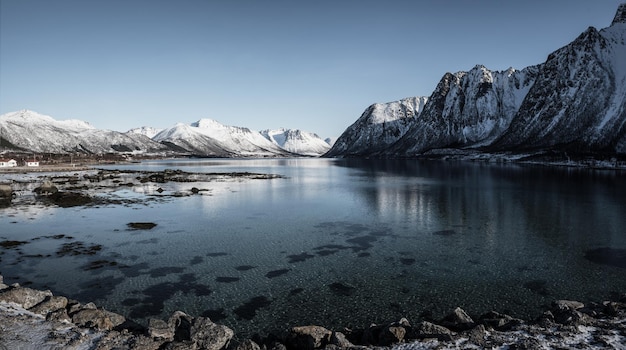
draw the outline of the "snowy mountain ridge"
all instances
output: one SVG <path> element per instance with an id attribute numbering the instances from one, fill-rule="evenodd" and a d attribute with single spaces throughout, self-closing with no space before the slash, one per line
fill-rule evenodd
<path id="1" fill-rule="evenodd" d="M 88 123 L 78 120 L 56 120 L 49 116 L 26 110 L 4 114 L 0 118 L 0 148 L 42 153 L 67 153 L 76 152 L 98 154 L 120 152 L 145 153 L 176 153 L 223 157 L 243 157 L 310 156 L 319 156 L 331 147 L 314 134 L 296 130 L 282 130 L 285 135 L 283 142 L 279 144 L 267 138 L 259 132 L 241 127 L 227 126 L 211 119 L 201 119 L 190 124 L 180 123 L 166 129 L 157 129 L 146 126 L 129 130 L 125 133 L 96 129 Z"/>
<path id="2" fill-rule="evenodd" d="M 0 115 L 0 136 L 4 145 L 9 144 L 15 148 L 30 152 L 47 153 L 69 153 L 73 152 L 94 153 L 127 152 L 159 152 L 166 151 L 166 147 L 142 135 L 136 134 L 125 134 L 108 130 L 99 130 L 85 122 L 77 120 L 70 120 L 58 121 L 49 116 L 40 114 L 29 110 L 24 110 Z"/>
<path id="3" fill-rule="evenodd" d="M 406 157 L 419 156 L 439 150 L 464 149 L 492 152 L 558 151 L 580 153 L 626 154 L 626 53 L 626 4 L 621 4 L 610 27 L 598 31 L 592 26 L 569 44 L 551 53 L 544 63 L 519 70 L 493 71 L 479 65 L 466 72 L 446 73 L 421 109 L 409 123 L 402 123 L 389 134 L 386 123 L 377 123 L 378 120 L 394 120 L 396 125 L 403 119 L 395 116 L 392 112 L 399 101 L 369 107 L 357 121 L 344 132 L 326 155 L 344 157 L 353 156 Z"/>
<path id="4" fill-rule="evenodd" d="M 299 130 L 280 128 L 279 129 L 269 130 L 264 130 L 260 132 L 264 137 L 274 144 L 290 152 L 303 155 L 312 156 L 318 156 L 327 152 L 331 147 L 329 143 L 323 140 L 316 134 Z"/>

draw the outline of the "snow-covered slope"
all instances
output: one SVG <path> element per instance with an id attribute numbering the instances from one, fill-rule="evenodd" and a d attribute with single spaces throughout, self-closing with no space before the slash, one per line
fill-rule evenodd
<path id="1" fill-rule="evenodd" d="M 361 156 L 375 154 L 382 152 L 402 138 L 405 134 L 414 124 L 418 123 L 419 117 L 428 99 L 424 97 L 413 97 L 387 103 L 377 103 L 368 107 L 357 121 L 347 128 L 335 142 L 333 146 L 326 156 Z"/>
<path id="2" fill-rule="evenodd" d="M 142 126 L 144 127 L 135 128 L 131 129 L 126 132 L 128 134 L 138 134 L 146 136 L 151 139 L 164 129 L 160 129 L 152 127 L 146 126 Z"/>
<path id="3" fill-rule="evenodd" d="M 377 122 L 376 114 L 390 116 L 389 112 L 380 112 L 396 103 L 370 106 L 357 121 L 344 132 L 327 154 L 329 156 L 416 156 L 434 149 L 451 148 L 472 148 L 490 151 L 563 150 L 585 152 L 626 153 L 626 6 L 621 5 L 611 26 L 600 31 L 590 28 L 569 44 L 549 55 L 545 63 L 520 70 L 493 71 L 478 65 L 468 72 L 446 73 L 424 105 L 410 122 L 396 117 L 394 127 L 389 132 L 385 123 Z"/>
<path id="4" fill-rule="evenodd" d="M 408 155 L 417 155 L 434 148 L 478 146 L 488 144 L 500 136 L 508 127 L 533 83 L 536 75 L 537 67 L 533 66 L 520 71 L 511 68 L 505 71 L 491 71 L 483 66 L 477 66 L 468 72 L 447 73 L 440 82 L 430 98 L 418 120 L 402 138 L 385 152 L 402 153 Z"/>
<path id="5" fill-rule="evenodd" d="M 293 155 L 271 142 L 258 132 L 242 127 L 227 126 L 211 119 L 202 119 L 194 123 L 188 124 L 179 123 L 170 128 L 164 130 L 154 136 L 153 140 L 175 146 L 197 155 L 225 157 L 237 157 L 241 156 L 250 157 L 288 156 Z"/>
<path id="6" fill-rule="evenodd" d="M 611 27 L 598 31 L 592 26 L 571 43 L 549 55 L 548 60 L 542 66 L 536 81 L 505 135 L 492 146 L 496 149 L 530 149 L 545 148 L 587 152 L 626 153 L 626 58 L 626 23 L 614 22 Z"/>
<path id="7" fill-rule="evenodd" d="M 299 130 L 288 129 L 280 128 L 281 129 L 269 130 L 264 130 L 260 132 L 267 140 L 292 153 L 309 156 L 319 156 L 325 153 L 330 149 L 330 145 L 315 134 Z"/>
<path id="8" fill-rule="evenodd" d="M 44 115 L 28 110 L 8 113 L 0 116 L 0 135 L 5 145 L 9 143 L 16 148 L 31 152 L 54 153 L 82 152 L 87 153 L 130 152 L 154 152 L 167 150 L 164 146 L 143 135 L 133 134 L 126 134 L 113 131 L 96 129 L 87 123 L 79 120 L 68 120 L 58 121 L 49 116 Z"/>

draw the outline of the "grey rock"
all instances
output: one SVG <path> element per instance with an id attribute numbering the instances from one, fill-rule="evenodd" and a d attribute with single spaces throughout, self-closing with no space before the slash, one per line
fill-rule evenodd
<path id="1" fill-rule="evenodd" d="M 145 350 L 155 350 L 160 349 L 164 342 L 163 340 L 155 340 L 142 335 L 134 335 L 125 330 L 120 332 L 114 331 L 107 332 L 99 341 L 97 345 L 97 350 L 113 350 L 122 349 Z"/>
<path id="2" fill-rule="evenodd" d="M 175 311 L 169 319 L 168 323 L 174 330 L 174 339 L 177 341 L 186 341 L 191 340 L 191 331 L 192 317 L 181 311 Z"/>
<path id="3" fill-rule="evenodd" d="M 492 311 L 485 314 L 480 317 L 480 322 L 487 326 L 499 331 L 505 331 L 509 330 L 518 325 L 523 323 L 523 321 L 519 319 L 514 318 L 508 315 L 502 314 Z"/>
<path id="4" fill-rule="evenodd" d="M 34 193 L 41 195 L 50 195 L 58 192 L 58 188 L 50 181 L 48 180 L 43 182 L 40 186 L 34 189 Z"/>
<path id="5" fill-rule="evenodd" d="M 49 312 L 46 316 L 46 320 L 49 321 L 55 321 L 67 323 L 71 323 L 71 318 L 68 314 L 66 309 L 57 309 L 57 310 Z"/>
<path id="6" fill-rule="evenodd" d="M 246 339 L 238 345 L 235 349 L 236 350 L 261 350 L 261 348 L 258 344 L 253 341 L 249 339 Z"/>
<path id="7" fill-rule="evenodd" d="M 158 319 L 149 319 L 148 333 L 151 337 L 163 339 L 167 341 L 170 341 L 174 340 L 175 331 L 173 326 L 162 320 Z"/>
<path id="8" fill-rule="evenodd" d="M 198 317 L 193 320 L 191 327 L 191 340 L 197 345 L 199 349 L 214 350 L 218 350 L 226 348 L 234 335 L 234 331 L 226 326 L 217 324 L 213 322 L 208 318 L 204 317 Z"/>
<path id="9" fill-rule="evenodd" d="M 311 325 L 309 326 L 303 326 L 291 328 L 287 337 L 287 345 L 297 349 L 317 349 L 322 347 L 329 343 L 332 332 L 324 327 Z"/>
<path id="10" fill-rule="evenodd" d="M 487 333 L 486 329 L 484 325 L 479 325 L 463 334 L 468 337 L 470 343 L 472 343 L 484 348 L 486 347 L 486 343 Z"/>
<path id="11" fill-rule="evenodd" d="M 332 332 L 329 342 L 332 345 L 338 346 L 340 348 L 350 348 L 354 346 L 346 337 L 343 333 L 339 332 Z"/>
<path id="12" fill-rule="evenodd" d="M 43 291 L 36 290 L 24 287 L 11 288 L 5 289 L 0 293 L 0 301 L 9 302 L 13 302 L 18 304 L 22 306 L 23 308 L 28 309 L 40 303 L 46 299 L 46 297 L 50 297 L 53 295 L 49 290 Z"/>
<path id="13" fill-rule="evenodd" d="M 462 309 L 458 306 L 454 311 L 443 319 L 441 323 L 444 326 L 450 329 L 458 331 L 467 330 L 473 328 L 475 324 L 474 320 Z"/>
<path id="14" fill-rule="evenodd" d="M 558 311 L 577 310 L 585 307 L 586 306 L 582 303 L 577 301 L 565 300 L 557 300 L 552 303 L 552 309 Z"/>
<path id="15" fill-rule="evenodd" d="M 437 325 L 426 321 L 423 321 L 414 328 L 417 337 L 421 339 L 430 338 L 435 338 L 442 341 L 448 341 L 452 339 L 453 332 L 447 328 L 442 326 Z"/>
<path id="16" fill-rule="evenodd" d="M 29 309 L 29 311 L 42 315 L 46 315 L 51 312 L 61 309 L 65 310 L 66 305 L 67 307 L 68 300 L 66 297 L 60 296 L 49 296 L 45 300 Z"/>
<path id="17" fill-rule="evenodd" d="M 111 330 L 120 325 L 126 321 L 125 317 L 118 314 L 101 309 L 82 309 L 71 316 L 73 323 L 80 327 L 95 328 L 101 330 Z"/>
<path id="18" fill-rule="evenodd" d="M 68 303 L 66 307 L 67 311 L 68 314 L 71 315 L 77 312 L 82 309 L 82 304 L 76 300 L 68 299 Z"/>
<path id="19" fill-rule="evenodd" d="M 403 341 L 407 333 L 405 328 L 401 326 L 390 326 L 388 327 L 383 327 L 379 335 L 378 341 L 379 345 L 389 345 L 401 342 Z"/>

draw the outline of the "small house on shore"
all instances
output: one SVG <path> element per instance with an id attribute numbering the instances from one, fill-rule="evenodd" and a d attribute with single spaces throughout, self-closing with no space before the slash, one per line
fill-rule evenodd
<path id="1" fill-rule="evenodd" d="M 29 167 L 39 167 L 39 161 L 31 160 L 33 161 L 26 161 L 26 166 Z"/>
<path id="2" fill-rule="evenodd" d="M 12 159 L 0 159 L 0 167 L 16 167 L 17 165 L 17 164 L 16 160 Z"/>

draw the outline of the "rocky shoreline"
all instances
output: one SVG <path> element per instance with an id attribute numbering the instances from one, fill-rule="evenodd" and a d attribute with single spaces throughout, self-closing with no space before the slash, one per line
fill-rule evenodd
<path id="1" fill-rule="evenodd" d="M 298 349 L 476 349 L 484 348 L 507 349 L 568 348 L 585 349 L 626 349 L 626 294 L 620 300 L 586 304 L 576 301 L 558 300 L 536 320 L 526 321 L 493 311 L 474 319 L 461 308 L 457 308 L 444 318 L 433 322 L 423 321 L 414 324 L 404 318 L 396 322 L 378 325 L 373 324 L 363 329 L 343 329 L 339 331 L 313 325 L 294 327 L 274 334 L 256 335 L 249 339 L 238 339 L 234 330 L 213 322 L 207 317 L 194 317 L 179 311 L 174 312 L 168 320 L 151 319 L 147 328 L 127 319 L 123 316 L 98 307 L 92 303 L 83 303 L 53 294 L 49 291 L 37 290 L 15 284 L 7 286 L 0 275 L 0 349 L 139 349 L 209 349 L 213 350 Z"/>

